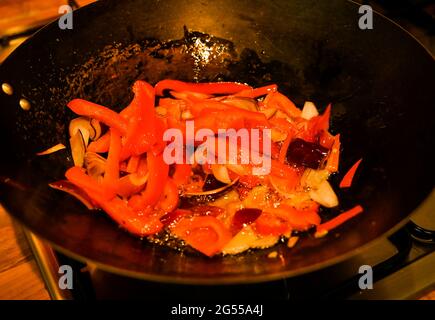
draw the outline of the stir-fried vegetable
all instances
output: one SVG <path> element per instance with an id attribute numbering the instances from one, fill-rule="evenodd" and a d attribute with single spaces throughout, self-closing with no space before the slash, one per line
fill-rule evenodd
<path id="1" fill-rule="evenodd" d="M 256 89 L 241 83 L 188 83 L 176 80 L 162 80 L 154 87 L 144 81 L 136 81 L 133 87 L 134 98 L 130 104 L 119 113 L 97 104 L 79 99 L 72 100 L 67 106 L 80 117 L 71 121 L 69 128 L 71 151 L 75 166 L 66 171 L 66 181 L 50 184 L 54 188 L 68 192 L 80 200 L 89 208 L 102 208 L 112 219 L 129 232 L 140 237 L 168 233 L 207 256 L 219 254 L 236 254 L 252 248 L 265 248 L 276 244 L 280 238 L 288 238 L 288 248 L 294 247 L 301 237 L 293 233 L 314 232 L 318 238 L 364 210 L 359 205 L 326 222 L 318 208 L 339 206 L 338 198 L 328 180 L 330 175 L 338 171 L 340 150 L 340 135 L 333 136 L 329 131 L 331 108 L 330 104 L 321 114 L 312 102 L 306 102 L 301 111 L 288 97 L 281 94 L 274 83 Z M 244 162 L 248 147 L 240 140 L 220 137 L 214 145 L 218 149 L 205 155 L 198 145 L 198 141 L 189 141 L 188 133 L 189 121 L 194 121 L 194 134 L 208 128 L 208 136 L 220 135 L 222 129 L 246 130 L 249 136 L 249 148 L 252 158 Z M 178 143 L 184 153 L 189 154 L 183 163 L 170 164 L 164 156 L 169 143 L 163 139 L 167 129 L 181 129 L 182 141 Z M 340 187 L 350 187 L 360 159 L 343 178 Z M 270 166 L 268 171 L 254 171 L 262 166 L 251 154 L 268 158 Z M 40 154 L 47 154 L 63 148 L 59 145 Z M 238 163 L 230 161 L 229 150 L 235 150 L 233 157 Z M 220 142 L 226 143 L 223 157 Z M 254 136 L 253 128 L 264 135 Z M 207 161 L 197 161 L 202 154 Z"/>

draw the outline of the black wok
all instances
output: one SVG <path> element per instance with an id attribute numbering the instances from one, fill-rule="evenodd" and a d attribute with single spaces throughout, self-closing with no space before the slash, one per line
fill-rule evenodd
<path id="1" fill-rule="evenodd" d="M 434 149 L 435 65 L 433 57 L 411 36 L 386 18 L 374 14 L 374 30 L 359 30 L 358 25 L 358 6 L 354 3 L 336 0 L 326 1 L 303 0 L 279 1 L 226 0 L 220 1 L 151 1 L 130 0 L 126 1 L 101 1 L 74 12 L 73 30 L 60 30 L 57 23 L 50 24 L 18 48 L 0 67 L 0 83 L 10 83 L 14 89 L 12 97 L 0 92 L 0 177 L 0 201 L 11 214 L 31 230 L 71 256 L 92 261 L 104 269 L 150 280 L 191 283 L 234 283 L 262 281 L 297 275 L 330 265 L 357 253 L 370 242 L 395 230 L 404 224 L 408 216 L 425 198 L 434 186 Z M 332 131 L 342 134 L 342 172 L 361 156 L 364 160 L 355 185 L 348 191 L 340 191 L 341 210 L 359 203 L 364 206 L 366 213 L 344 225 L 323 239 L 307 238 L 291 251 L 283 244 L 268 250 L 251 252 L 232 257 L 209 258 L 189 253 L 182 254 L 169 248 L 153 245 L 130 236 L 101 213 L 90 212 L 70 196 L 49 188 L 48 183 L 62 178 L 71 161 L 68 150 L 45 157 L 36 157 L 35 153 L 60 142 L 67 144 L 66 124 L 74 115 L 64 107 L 71 98 L 82 98 L 106 105 L 118 110 L 127 104 L 131 96 L 129 87 L 138 77 L 153 82 L 165 78 L 199 81 L 235 80 L 256 85 L 278 83 L 282 91 L 300 105 L 306 100 L 312 100 L 323 109 L 329 101 L 333 103 Z M 32 104 L 29 112 L 19 108 L 19 100 L 24 97 Z M 276 249 L 281 256 L 280 260 L 267 258 L 268 253 Z M 219 38 L 211 38 L 191 31 L 199 31 Z M 210 52 L 209 61 L 204 60 L 204 50 Z M 185 40 L 160 43 L 165 40 L 181 39 Z M 173 47 L 183 55 L 172 54 Z M 324 214 L 335 215 L 336 210 Z"/>

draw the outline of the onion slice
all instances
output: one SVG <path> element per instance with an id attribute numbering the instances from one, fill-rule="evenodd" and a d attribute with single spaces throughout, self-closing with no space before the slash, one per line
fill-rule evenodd
<path id="1" fill-rule="evenodd" d="M 339 204 L 338 199 L 333 189 L 330 184 L 327 180 L 324 180 L 318 187 L 315 191 L 314 189 L 309 192 L 311 199 L 315 201 L 321 205 L 328 208 L 336 207 Z"/>
<path id="2" fill-rule="evenodd" d="M 102 131 L 101 126 L 98 120 L 85 117 L 79 117 L 72 120 L 69 125 L 69 132 L 71 138 L 79 131 L 82 133 L 86 146 L 90 138 L 93 141 L 97 140 L 101 135 Z"/>
<path id="3" fill-rule="evenodd" d="M 70 141 L 71 151 L 75 167 L 76 166 L 83 167 L 86 150 L 86 146 L 84 138 L 81 130 L 77 130 L 77 131 L 70 139 Z"/>
<path id="4" fill-rule="evenodd" d="M 306 101 L 303 107 L 301 114 L 301 118 L 308 120 L 309 120 L 314 117 L 319 115 L 318 111 L 316 107 L 313 102 L 307 101 Z"/>
<path id="5" fill-rule="evenodd" d="M 62 144 L 60 143 L 56 145 L 52 147 L 51 147 L 44 151 L 36 153 L 36 155 L 40 156 L 47 155 L 54 153 L 58 151 L 67 148 Z"/>

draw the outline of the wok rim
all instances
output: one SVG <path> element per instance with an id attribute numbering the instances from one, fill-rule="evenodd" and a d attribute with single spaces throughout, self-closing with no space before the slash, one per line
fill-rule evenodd
<path id="1" fill-rule="evenodd" d="M 307 266 L 292 270 L 283 271 L 257 275 L 253 274 L 225 276 L 202 278 L 188 276 L 162 275 L 151 273 L 130 270 L 125 268 L 115 266 L 86 257 L 51 241 L 47 239 L 42 235 L 32 230 L 18 217 L 10 213 L 5 204 L 2 204 L 6 212 L 13 220 L 18 222 L 27 231 L 35 235 L 56 250 L 80 262 L 90 264 L 103 271 L 123 276 L 134 279 L 170 284 L 195 285 L 226 285 L 249 284 L 255 284 L 291 278 L 323 269 L 338 264 L 355 256 L 395 233 L 406 225 L 415 211 L 430 198 L 430 194 L 435 190 L 434 188 L 428 191 L 424 198 L 408 215 L 379 236 L 354 249 L 326 260 Z M 392 24 L 400 32 L 404 32 L 425 51 L 434 62 L 435 56 L 420 40 L 399 24 L 376 10 L 372 9 L 376 15 Z M 57 18 L 41 28 L 33 34 L 9 54 L 0 66 L 0 67 L 14 58 L 17 50 L 24 45 L 29 44 L 35 36 L 57 22 Z M 79 12 L 88 8 L 103 4 L 103 2 L 94 2 L 74 10 L 74 12 Z M 353 0 L 347 0 L 345 1 L 357 6 L 363 5 Z"/>

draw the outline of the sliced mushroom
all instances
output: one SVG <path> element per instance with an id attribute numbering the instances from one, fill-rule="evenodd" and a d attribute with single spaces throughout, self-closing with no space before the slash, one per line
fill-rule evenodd
<path id="1" fill-rule="evenodd" d="M 87 170 L 87 173 L 92 177 L 96 178 L 96 179 L 104 174 L 105 170 L 106 163 L 106 159 L 96 153 L 92 152 L 86 152 L 84 160 L 84 164 Z"/>
<path id="2" fill-rule="evenodd" d="M 74 165 L 77 166 L 82 167 L 84 163 L 84 160 L 86 151 L 86 147 L 85 140 L 82 134 L 82 130 L 77 130 L 75 134 L 71 136 L 70 141 L 71 151 L 73 159 Z"/>
<path id="3" fill-rule="evenodd" d="M 74 136 L 79 130 L 81 132 L 84 139 L 86 146 L 88 143 L 89 139 L 93 141 L 97 139 L 101 136 L 102 131 L 101 126 L 98 120 L 86 118 L 87 117 L 80 117 L 72 120 L 69 125 L 69 131 L 70 137 Z"/>

